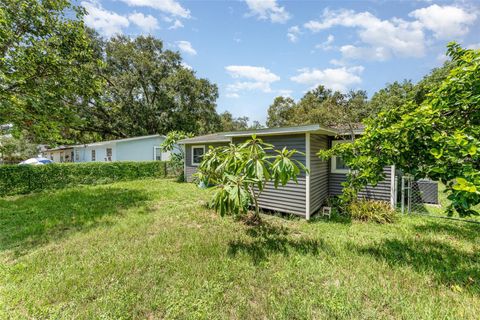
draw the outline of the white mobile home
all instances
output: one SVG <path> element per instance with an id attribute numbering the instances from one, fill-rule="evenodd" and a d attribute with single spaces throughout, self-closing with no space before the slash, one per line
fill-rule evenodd
<path id="1" fill-rule="evenodd" d="M 166 161 L 170 159 L 170 152 L 161 152 L 160 147 L 166 136 L 161 135 L 150 135 L 148 136 L 143 136 L 123 139 L 113 140 L 73 146 L 74 154 L 74 162 L 95 162 L 118 161 L 146 161 L 159 160 Z"/>

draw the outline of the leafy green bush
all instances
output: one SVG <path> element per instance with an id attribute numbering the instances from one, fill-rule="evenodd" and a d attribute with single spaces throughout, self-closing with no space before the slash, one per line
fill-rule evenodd
<path id="1" fill-rule="evenodd" d="M 80 163 L 61 163 L 37 166 L 25 165 L 8 165 L 0 166 L 0 196 L 8 195 L 23 194 L 46 189 L 58 189 L 76 185 L 87 184 L 101 184 L 124 180 L 130 180 L 151 177 L 166 177 L 168 163 L 163 161 L 153 161 L 149 162 L 102 162 Z"/>
<path id="2" fill-rule="evenodd" d="M 394 223 L 397 217 L 395 210 L 393 210 L 388 202 L 382 201 L 367 200 L 363 199 L 364 200 L 356 200 L 350 203 L 347 209 L 352 219 L 363 221 L 371 221 L 382 224 L 387 223 Z"/>

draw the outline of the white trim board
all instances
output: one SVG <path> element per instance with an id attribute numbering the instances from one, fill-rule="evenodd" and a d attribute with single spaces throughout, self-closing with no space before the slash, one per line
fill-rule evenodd
<path id="1" fill-rule="evenodd" d="M 306 220 L 309 220 L 311 212 L 310 211 L 310 178 L 311 162 L 310 155 L 311 151 L 310 138 L 311 138 L 310 133 L 306 133 L 305 135 L 306 153 L 305 151 L 306 161 L 306 167 L 308 171 L 307 173 L 306 171 Z"/>
<path id="2" fill-rule="evenodd" d="M 197 163 L 194 162 L 194 149 L 203 149 L 203 156 L 205 153 L 205 145 L 192 145 L 191 148 L 191 166 L 199 166 L 201 162 Z"/>

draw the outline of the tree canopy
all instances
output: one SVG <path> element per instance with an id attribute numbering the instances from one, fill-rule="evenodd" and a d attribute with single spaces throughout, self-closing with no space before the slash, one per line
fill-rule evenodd
<path id="1" fill-rule="evenodd" d="M 333 155 L 341 155 L 352 171 L 349 175 L 344 195 L 346 200 L 356 197 L 357 191 L 368 183 L 375 184 L 383 178 L 383 167 L 387 165 L 395 165 L 406 174 L 411 174 L 417 179 L 426 177 L 445 183 L 448 196 L 452 203 L 448 210 L 449 215 L 456 211 L 462 216 L 478 213 L 471 208 L 480 202 L 480 50 L 472 50 L 464 49 L 452 42 L 448 47 L 447 54 L 452 58 L 452 64 L 433 73 L 437 80 L 436 85 L 426 84 L 429 89 L 423 95 L 425 99 L 418 104 L 418 96 L 409 98 L 396 108 L 386 108 L 375 117 L 369 120 L 363 136 L 350 144 L 340 144 L 328 151 L 318 153 L 325 159 Z"/>
<path id="2" fill-rule="evenodd" d="M 48 1 L 32 0 L 0 0 L 0 123 L 14 124 L 15 134 L 26 133 L 28 138 L 37 142 L 57 144 L 62 143 L 89 142 L 94 140 L 135 136 L 158 133 L 165 134 L 175 129 L 200 134 L 223 130 L 221 120 L 216 111 L 218 87 L 206 79 L 197 77 L 194 71 L 185 67 L 179 53 L 165 49 L 162 41 L 151 36 L 128 37 L 118 36 L 108 39 L 101 38 L 92 30 L 85 27 L 83 20 L 85 12 L 82 7 L 72 5 L 69 0 Z"/>
<path id="3" fill-rule="evenodd" d="M 316 89 L 309 91 L 296 103 L 293 99 L 286 97 L 277 97 L 268 110 L 267 126 L 271 127 L 280 126 L 311 124 L 319 124 L 331 127 L 339 127 L 351 131 L 359 127 L 364 119 L 371 115 L 372 111 L 368 102 L 366 92 L 361 90 L 344 93 L 328 89 L 321 85 L 316 88 Z"/>
<path id="4" fill-rule="evenodd" d="M 0 0 L 0 123 L 12 123 L 17 133 L 24 132 L 38 141 L 62 141 L 71 130 L 81 122 L 77 115 L 76 103 L 81 96 L 90 96 L 99 89 L 101 82 L 93 70 L 101 62 L 95 58 L 94 51 L 82 19 L 84 12 L 82 8 L 71 5 L 68 0 L 48 1 L 26 0 Z"/>
<path id="5" fill-rule="evenodd" d="M 105 41 L 97 40 L 101 47 L 104 57 L 104 67 L 99 70 L 99 74 L 106 81 L 102 94 L 91 100 L 84 110 L 88 125 L 103 136 L 112 135 L 122 137 L 134 136 L 158 133 L 165 134 L 173 130 L 177 130 L 201 134 L 219 130 L 221 126 L 220 119 L 216 111 L 216 100 L 218 96 L 217 86 L 206 79 L 197 78 L 195 72 L 183 66 L 181 56 L 176 52 L 164 49 L 162 41 L 151 36 L 141 36 L 134 38 L 120 35 Z"/>

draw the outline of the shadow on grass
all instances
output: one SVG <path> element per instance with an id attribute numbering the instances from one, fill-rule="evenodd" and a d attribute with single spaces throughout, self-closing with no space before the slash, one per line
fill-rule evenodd
<path id="1" fill-rule="evenodd" d="M 423 233 L 437 234 L 441 234 L 453 237 L 460 239 L 471 241 L 478 241 L 480 238 L 480 224 L 476 224 L 464 222 L 453 222 L 449 223 L 444 221 L 442 223 L 435 221 L 428 221 L 428 223 L 421 225 L 416 225 L 414 228 L 415 231 Z"/>
<path id="2" fill-rule="evenodd" d="M 288 229 L 282 226 L 276 226 L 264 221 L 256 226 L 249 227 L 246 232 L 248 239 L 241 239 L 230 242 L 228 252 L 230 256 L 234 257 L 238 254 L 243 253 L 249 255 L 253 263 L 256 265 L 268 260 L 270 255 L 275 254 L 281 254 L 288 257 L 292 252 L 307 255 L 317 255 L 322 251 L 332 251 L 330 247 L 322 240 L 304 238 L 300 235 L 290 233 Z"/>
<path id="3" fill-rule="evenodd" d="M 122 188 L 110 187 L 91 188 L 82 187 L 73 189 L 67 189 L 11 198 L 0 199 L 0 251 L 13 250 L 16 256 L 20 256 L 37 247 L 75 232 L 87 230 L 107 222 L 100 219 L 105 216 L 120 214 L 120 210 L 136 206 L 148 199 L 147 195 L 141 191 Z"/>
<path id="4" fill-rule="evenodd" d="M 416 271 L 429 273 L 438 283 L 448 286 L 455 290 L 466 290 L 476 294 L 480 294 L 480 252 L 476 251 L 472 252 L 463 251 L 447 243 L 425 239 L 417 239 L 407 240 L 389 239 L 375 245 L 361 246 L 352 243 L 353 250 L 361 254 L 369 255 L 379 260 L 385 261 L 391 266 L 407 266 L 412 268 Z"/>

